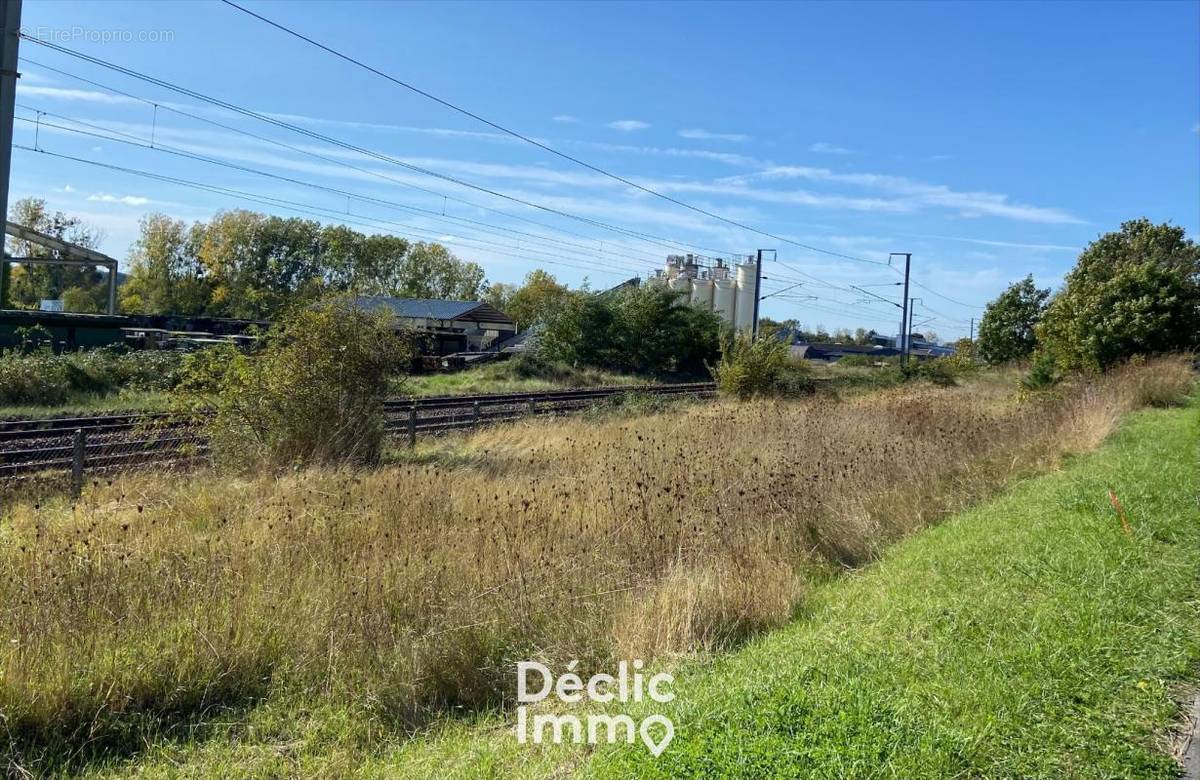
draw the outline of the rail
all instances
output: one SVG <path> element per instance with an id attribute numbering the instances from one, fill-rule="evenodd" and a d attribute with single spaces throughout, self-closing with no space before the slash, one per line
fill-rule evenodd
<path id="1" fill-rule="evenodd" d="M 118 413 L 0 421 L 0 479 L 49 472 L 69 472 L 76 489 L 81 485 L 84 473 L 143 466 L 176 466 L 205 458 L 209 449 L 201 434 L 166 413 Z M 572 412 L 587 408 L 604 399 L 629 394 L 710 397 L 716 393 L 714 383 L 620 386 L 551 391 L 387 399 L 384 403 L 385 425 L 389 434 L 405 438 L 411 447 L 418 437 L 518 420 L 526 416 Z"/>

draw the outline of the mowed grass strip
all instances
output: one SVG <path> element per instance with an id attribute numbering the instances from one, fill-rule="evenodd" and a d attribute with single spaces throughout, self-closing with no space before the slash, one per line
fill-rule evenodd
<path id="1" fill-rule="evenodd" d="M 997 500 L 962 514 L 895 547 L 878 565 L 817 590 L 804 619 L 708 666 L 687 667 L 677 674 L 677 699 L 668 708 L 677 736 L 657 760 L 639 747 L 600 750 L 587 772 L 603 778 L 655 777 L 840 778 L 867 777 L 1174 778 L 1179 770 L 1166 751 L 1165 735 L 1177 715 L 1178 684 L 1200 671 L 1200 418 L 1195 398 L 1189 408 L 1138 413 L 1100 451 L 1074 459 L 1063 471 L 1025 482 Z M 1128 514 L 1132 535 L 1126 533 L 1110 501 L 1112 489 Z"/>

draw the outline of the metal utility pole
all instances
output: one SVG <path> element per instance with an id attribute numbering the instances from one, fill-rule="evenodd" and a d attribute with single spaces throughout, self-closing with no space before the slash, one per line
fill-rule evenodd
<path id="1" fill-rule="evenodd" d="M 923 299 L 918 297 L 915 297 L 908 299 L 908 325 L 905 331 L 906 345 L 909 345 L 909 343 L 915 317 L 915 305 L 917 301 L 921 301 L 923 304 Z"/>
<path id="2" fill-rule="evenodd" d="M 907 364 L 908 349 L 909 291 L 909 281 L 911 261 L 911 253 L 890 253 L 889 258 L 897 256 L 905 256 L 904 282 L 903 282 L 901 327 L 897 346 L 900 350 L 900 362 L 902 367 Z"/>
<path id="3" fill-rule="evenodd" d="M 22 0 L 0 0 L 0 22 L 4 26 L 0 30 L 0 219 L 7 219 L 16 86 L 18 61 Z"/>
<path id="4" fill-rule="evenodd" d="M 974 338 L 974 325 L 975 319 L 972 317 L 970 321 L 970 332 L 969 341 L 973 342 Z"/>
<path id="5" fill-rule="evenodd" d="M 761 297 L 762 265 L 764 252 L 775 252 L 775 250 L 770 250 L 758 249 L 756 255 L 756 273 L 754 295 L 754 301 L 752 331 L 751 336 L 753 341 L 757 339 L 759 328 L 759 309 Z"/>

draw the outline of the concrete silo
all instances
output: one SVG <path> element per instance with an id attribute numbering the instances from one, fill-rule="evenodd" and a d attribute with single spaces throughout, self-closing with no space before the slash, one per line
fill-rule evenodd
<path id="1" fill-rule="evenodd" d="M 736 301 L 734 321 L 734 328 L 748 335 L 753 331 L 756 288 L 757 265 L 753 262 L 747 262 L 736 266 Z"/>
<path id="2" fill-rule="evenodd" d="M 700 308 L 707 310 L 712 310 L 713 306 L 714 286 L 713 280 L 706 278 L 695 279 L 692 285 L 690 298 L 691 304 Z"/>

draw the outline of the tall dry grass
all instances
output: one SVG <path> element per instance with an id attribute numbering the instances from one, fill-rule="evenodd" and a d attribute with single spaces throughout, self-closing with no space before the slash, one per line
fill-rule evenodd
<path id="1" fill-rule="evenodd" d="M 1183 361 L 1159 360 L 1063 389 L 1054 397 L 1017 400 L 1010 384 L 980 379 L 960 388 L 904 387 L 857 398 L 697 406 L 631 419 L 542 421 L 485 431 L 470 438 L 453 466 L 411 464 L 363 472 L 310 471 L 277 478 L 228 479 L 205 473 L 178 480 L 136 475 L 88 489 L 79 505 L 17 505 L 0 525 L 0 746 L 30 766 L 51 766 L 137 748 L 149 737 L 212 719 L 217 711 L 276 695 L 339 701 L 384 728 L 410 726 L 439 709 L 497 704 L 511 691 L 513 660 L 534 657 L 606 667 L 613 657 L 644 657 L 722 646 L 790 618 L 813 578 L 870 561 L 884 546 L 1021 475 L 1051 466 L 1064 451 L 1095 445 L 1130 408 L 1181 398 L 1193 381 Z"/>

